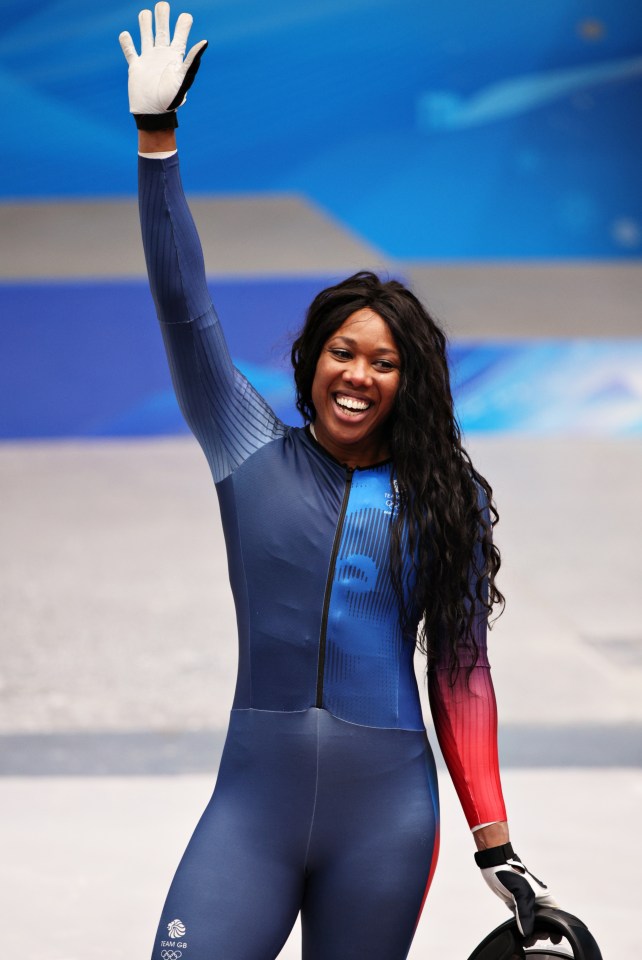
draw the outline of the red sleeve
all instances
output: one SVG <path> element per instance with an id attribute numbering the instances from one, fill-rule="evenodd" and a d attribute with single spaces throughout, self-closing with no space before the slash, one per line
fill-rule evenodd
<path id="1" fill-rule="evenodd" d="M 485 823 L 506 820 L 506 811 L 501 788 L 497 744 L 497 707 L 487 654 L 487 617 L 484 605 L 477 601 L 479 608 L 475 621 L 474 631 L 479 657 L 467 684 L 466 655 L 462 656 L 462 667 L 453 687 L 450 683 L 450 676 L 445 656 L 430 668 L 428 682 L 430 705 L 438 740 L 447 766 L 470 828 Z M 488 520 L 489 514 L 487 504 L 484 512 Z M 487 583 L 483 594 L 487 596 Z"/>

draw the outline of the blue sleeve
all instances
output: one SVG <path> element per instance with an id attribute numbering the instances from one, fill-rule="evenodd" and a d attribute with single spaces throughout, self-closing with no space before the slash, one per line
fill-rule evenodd
<path id="1" fill-rule="evenodd" d="M 177 399 L 188 424 L 204 450 L 216 482 L 222 480 L 261 446 L 286 433 L 287 429 L 242 374 L 233 366 L 221 328 L 208 292 L 201 244 L 181 185 L 178 155 L 164 161 L 139 157 L 139 205 L 143 242 L 151 290 L 160 322 Z"/>

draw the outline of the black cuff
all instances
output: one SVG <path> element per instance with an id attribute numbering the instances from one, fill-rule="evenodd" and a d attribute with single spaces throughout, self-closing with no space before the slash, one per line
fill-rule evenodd
<path id="1" fill-rule="evenodd" d="M 133 115 L 138 129 L 146 131 L 154 131 L 177 128 L 178 126 L 176 111 L 173 111 L 165 113 L 148 115 L 138 114 Z"/>
<path id="2" fill-rule="evenodd" d="M 502 865 L 509 859 L 519 859 L 515 853 L 510 842 L 484 850 L 478 851 L 474 854 L 476 864 L 482 869 Z"/>

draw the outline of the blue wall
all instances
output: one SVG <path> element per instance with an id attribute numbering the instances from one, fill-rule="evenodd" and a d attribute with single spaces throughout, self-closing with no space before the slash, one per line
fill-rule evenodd
<path id="1" fill-rule="evenodd" d="M 541 0 L 537 2 L 450 0 L 192 0 L 184 5 L 196 16 L 191 40 L 207 37 L 211 43 L 186 107 L 181 110 L 181 149 L 188 153 L 187 188 L 201 192 L 298 190 L 312 197 L 390 255 L 404 258 L 589 257 L 632 258 L 642 255 L 642 19 L 638 3 L 625 0 Z M 132 194 L 135 190 L 134 125 L 127 113 L 126 67 L 116 36 L 125 28 L 137 39 L 137 3 L 92 4 L 79 0 L 4 0 L 0 52 L 0 78 L 4 103 L 1 196 L 14 197 Z"/>
<path id="2" fill-rule="evenodd" d="M 158 435 L 188 432 L 175 400 L 149 291 L 145 281 L 0 284 L 0 439 Z M 642 429 L 642 340 L 558 340 L 502 342 L 458 341 L 451 345 L 450 360 L 457 411 L 465 432 L 510 432 L 537 434 L 640 436 Z M 336 278 L 319 278 L 216 282 L 211 288 L 235 362 L 287 423 L 301 423 L 293 403 L 292 379 L 288 359 L 291 334 L 296 331 L 315 292 Z"/>

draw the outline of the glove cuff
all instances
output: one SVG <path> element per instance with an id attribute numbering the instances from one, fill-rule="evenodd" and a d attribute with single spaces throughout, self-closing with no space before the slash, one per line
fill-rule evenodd
<path id="1" fill-rule="evenodd" d="M 484 850 L 478 851 L 474 854 L 475 862 L 482 869 L 498 866 L 505 863 L 510 859 L 519 859 L 514 852 L 511 842 L 509 842 L 502 845 L 497 846 Z"/>
<path id="2" fill-rule="evenodd" d="M 157 114 L 133 114 L 138 130 L 153 131 L 178 128 L 178 121 L 176 111 Z"/>

